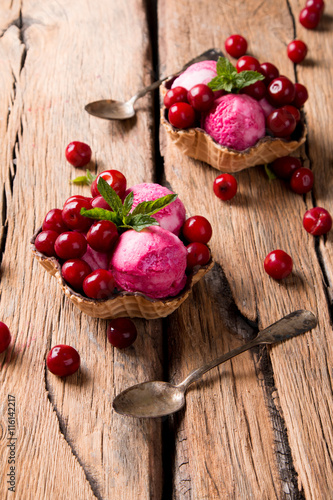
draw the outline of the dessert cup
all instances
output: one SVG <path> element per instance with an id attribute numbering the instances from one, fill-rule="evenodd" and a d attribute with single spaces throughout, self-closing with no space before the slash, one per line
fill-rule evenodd
<path id="1" fill-rule="evenodd" d="M 55 257 L 48 257 L 37 251 L 34 242 L 41 229 L 40 227 L 31 240 L 33 254 L 41 265 L 55 278 L 66 296 L 84 313 L 95 318 L 110 319 L 121 317 L 155 319 L 165 317 L 169 315 L 173 312 L 184 302 L 191 292 L 192 287 L 213 267 L 212 257 L 207 264 L 195 270 L 189 275 L 184 289 L 177 296 L 164 299 L 152 299 L 147 297 L 143 294 L 138 292 L 133 293 L 124 291 L 116 293 L 111 298 L 102 300 L 96 300 L 88 298 L 74 291 L 64 280 L 61 274 L 61 266 Z"/>
<path id="2" fill-rule="evenodd" d="M 222 172 L 234 173 L 253 166 L 269 163 L 280 157 L 289 155 L 301 146 L 305 141 L 307 132 L 303 117 L 292 135 L 290 140 L 266 136 L 259 140 L 254 146 L 242 151 L 237 151 L 219 144 L 208 134 L 202 128 L 176 129 L 167 121 L 167 111 L 164 105 L 161 110 L 161 121 L 174 144 L 185 154 L 193 158 L 207 163 Z M 163 98 L 168 90 L 170 89 L 175 77 L 173 77 L 161 85 L 161 93 Z"/>

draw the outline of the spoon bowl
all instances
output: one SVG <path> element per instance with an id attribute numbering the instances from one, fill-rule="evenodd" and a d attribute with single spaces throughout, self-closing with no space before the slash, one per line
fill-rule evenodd
<path id="1" fill-rule="evenodd" d="M 126 102 L 123 102 L 110 99 L 106 99 L 89 103 L 85 106 L 85 110 L 90 114 L 97 117 L 104 119 L 111 119 L 124 120 L 129 119 L 135 116 L 135 112 L 132 99 Z"/>

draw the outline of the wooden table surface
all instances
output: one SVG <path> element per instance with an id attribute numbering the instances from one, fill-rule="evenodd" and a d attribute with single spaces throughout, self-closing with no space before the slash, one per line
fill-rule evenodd
<path id="1" fill-rule="evenodd" d="M 1 282 L 0 319 L 8 325 L 14 338 L 10 348 L 0 356 L 1 381 L 0 386 L 0 499 L 103 499 L 194 499 L 331 499 L 333 495 L 332 291 L 333 271 L 333 233 L 315 239 L 302 228 L 302 215 L 312 206 L 323 206 L 333 214 L 332 185 L 333 142 L 331 128 L 333 64 L 332 3 L 328 2 L 318 30 L 306 30 L 297 22 L 304 0 L 273 1 L 251 0 L 206 1 L 76 0 L 3 0 L 0 5 L 0 56 Z M 28 242 L 50 208 L 60 207 L 72 193 L 88 194 L 88 187 L 75 187 L 68 182 L 79 173 L 65 161 L 64 149 L 71 140 L 83 140 L 92 146 L 95 173 L 112 167 L 125 173 L 129 184 L 156 181 L 171 187 L 185 203 L 188 216 L 201 213 L 211 221 L 214 233 L 210 243 L 216 266 L 195 288 L 191 297 L 171 316 L 162 320 L 135 320 L 139 337 L 131 349 L 114 350 L 106 339 L 107 322 L 83 315 L 63 295 L 57 284 L 32 257 Z M 85 103 L 102 98 L 126 99 L 159 77 L 178 71 L 189 59 L 212 47 L 223 49 L 226 37 L 237 32 L 248 38 L 249 52 L 261 60 L 277 64 L 281 73 L 306 85 L 310 96 L 304 111 L 309 132 L 305 147 L 296 153 L 315 174 L 314 191 L 304 196 L 295 195 L 281 180 L 269 181 L 261 165 L 236 174 L 239 191 L 233 201 L 223 203 L 213 195 L 212 184 L 219 171 L 182 155 L 159 128 L 159 97 L 149 94 L 137 103 L 137 117 L 121 124 L 92 118 L 83 110 Z M 137 420 L 116 414 L 112 409 L 113 397 L 131 384 L 156 379 L 178 382 L 192 369 L 242 343 L 285 314 L 304 307 L 316 313 L 320 323 L 312 332 L 271 348 L 254 349 L 212 371 L 188 391 L 186 409 L 167 419 Z M 63 381 L 46 370 L 45 357 L 51 346 L 63 343 L 73 345 L 81 354 L 82 366 L 79 372 Z M 282 282 L 273 281 L 263 270 L 263 258 L 274 248 L 282 248 L 293 257 L 293 274 Z M 8 416 L 9 402 L 15 400 L 15 493 L 8 491 L 10 444 Z M 295 37 L 303 39 L 310 49 L 306 61 L 295 68 L 286 55 L 286 45 Z"/>

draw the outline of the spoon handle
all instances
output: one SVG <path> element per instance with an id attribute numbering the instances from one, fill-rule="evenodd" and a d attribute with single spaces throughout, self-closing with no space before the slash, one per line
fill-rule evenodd
<path id="1" fill-rule="evenodd" d="M 150 91 L 155 89 L 159 87 L 161 83 L 167 79 L 169 77 L 165 77 L 165 78 L 155 81 L 155 82 L 141 90 L 134 96 L 131 99 L 133 106 L 137 99 L 138 99 L 142 97 L 147 93 Z"/>
<path id="2" fill-rule="evenodd" d="M 299 310 L 288 315 L 261 331 L 259 333 L 256 338 L 255 338 L 244 345 L 232 350 L 225 354 L 211 361 L 199 368 L 191 372 L 184 381 L 180 383 L 177 387 L 182 388 L 186 391 L 189 385 L 198 380 L 208 371 L 217 366 L 257 345 L 264 344 L 271 344 L 297 336 L 315 327 L 317 323 L 317 319 L 312 312 L 304 310 Z"/>

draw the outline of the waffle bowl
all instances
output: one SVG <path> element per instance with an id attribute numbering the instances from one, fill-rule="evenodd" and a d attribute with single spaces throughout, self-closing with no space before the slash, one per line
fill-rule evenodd
<path id="1" fill-rule="evenodd" d="M 212 257 L 206 265 L 194 270 L 188 277 L 185 287 L 180 294 L 175 297 L 164 299 L 153 299 L 146 297 L 143 293 L 119 292 L 114 294 L 111 298 L 102 300 L 96 300 L 88 298 L 74 291 L 64 280 L 61 274 L 61 266 L 55 257 L 48 257 L 37 251 L 35 244 L 35 240 L 41 229 L 40 227 L 31 239 L 32 251 L 37 260 L 46 270 L 50 274 L 55 277 L 64 294 L 83 312 L 91 317 L 105 319 L 112 319 L 120 317 L 155 319 L 165 317 L 169 315 L 177 309 L 187 298 L 190 294 L 193 286 L 213 267 L 213 262 Z"/>
<path id="2" fill-rule="evenodd" d="M 167 109 L 162 105 L 161 112 L 161 122 L 164 126 L 173 143 L 185 154 L 190 157 L 207 163 L 218 170 L 222 172 L 234 173 L 253 166 L 269 163 L 280 157 L 288 155 L 297 149 L 305 142 L 307 131 L 303 115 L 300 122 L 293 133 L 289 141 L 283 139 L 266 136 L 261 139 L 252 147 L 240 152 L 219 144 L 200 127 L 180 130 L 173 127 L 167 120 Z M 161 93 L 163 97 L 170 88 L 175 78 L 175 75 L 161 85 Z"/>

